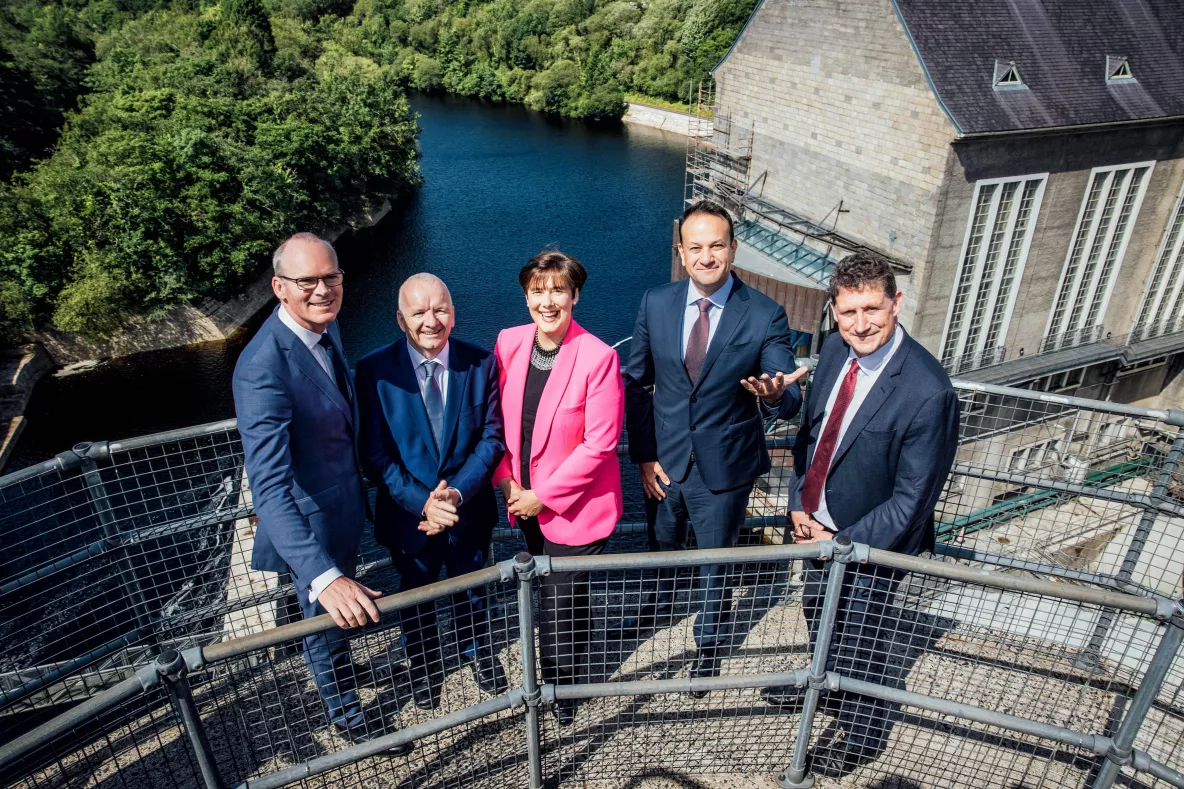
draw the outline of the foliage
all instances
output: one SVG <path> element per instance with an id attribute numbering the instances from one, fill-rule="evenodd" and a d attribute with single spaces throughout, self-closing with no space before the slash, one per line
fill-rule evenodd
<path id="1" fill-rule="evenodd" d="M 11 335 L 35 323 L 99 336 L 113 331 L 128 312 L 156 315 L 174 304 L 206 296 L 229 297 L 257 273 L 277 240 L 299 228 L 324 232 L 418 182 L 415 127 L 403 94 L 401 73 L 391 65 L 302 41 L 303 21 L 285 35 L 274 35 L 258 0 L 227 0 L 199 11 L 154 9 L 95 39 L 96 62 L 86 79 L 93 92 L 83 95 L 78 110 L 70 112 L 54 153 L 0 188 L 0 328 Z"/>
<path id="2" fill-rule="evenodd" d="M 5 0 L 0 5 L 0 340 L 43 325 L 100 335 L 113 331 L 129 312 L 154 315 L 179 302 L 232 295 L 257 271 L 277 239 L 298 228 L 324 231 L 416 183 L 415 128 L 403 94 L 404 87 L 526 104 L 535 110 L 597 121 L 618 119 L 624 112 L 626 91 L 656 104 L 684 101 L 690 85 L 704 78 L 734 40 L 756 0 Z"/>
<path id="3" fill-rule="evenodd" d="M 592 119 L 618 118 L 625 112 L 624 93 L 628 91 L 661 100 L 685 102 L 690 86 L 703 79 L 729 48 L 756 3 L 750 0 L 469 0 L 358 0 L 351 13 L 337 20 L 321 19 L 321 25 L 328 25 L 328 45 L 396 67 L 412 88 L 444 91 L 495 100 L 519 101 L 536 110 Z"/>

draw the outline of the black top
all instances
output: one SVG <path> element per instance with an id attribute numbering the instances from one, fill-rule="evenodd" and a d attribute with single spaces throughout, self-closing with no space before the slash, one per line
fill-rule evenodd
<path id="1" fill-rule="evenodd" d="M 942 103 L 962 134 L 1143 120 L 1184 114 L 1184 4 L 1177 0 L 1045 0 L 1038 2 L 1013 2 L 1001 0 L 893 0 L 907 31 Z M 1014 62 L 1027 89 L 997 90 L 993 87 L 995 61 Z M 1106 82 L 1106 55 L 1128 57 L 1134 81 Z"/>
<path id="2" fill-rule="evenodd" d="M 521 486 L 526 489 L 531 489 L 529 470 L 532 447 L 532 436 L 538 408 L 545 386 L 552 370 L 540 370 L 532 364 L 528 368 L 528 373 L 525 386 L 522 415 L 522 436 L 520 458 Z"/>

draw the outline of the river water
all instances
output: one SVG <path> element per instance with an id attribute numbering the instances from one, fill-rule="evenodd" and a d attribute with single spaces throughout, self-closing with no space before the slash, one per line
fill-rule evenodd
<path id="1" fill-rule="evenodd" d="M 685 139 L 662 131 L 629 125 L 597 126 L 549 118 L 517 106 L 491 105 L 464 98 L 415 96 L 411 105 L 420 114 L 423 186 L 376 227 L 343 236 L 337 245 L 346 280 L 341 326 L 346 354 L 350 361 L 400 336 L 395 317 L 397 287 L 410 273 L 430 270 L 448 282 L 458 314 L 454 335 L 491 347 L 499 329 L 530 321 L 516 276 L 525 261 L 549 244 L 581 259 L 590 275 L 575 312 L 577 321 L 610 344 L 629 335 L 643 289 L 669 280 L 671 223 L 681 208 Z M 89 372 L 45 379 L 38 385 L 26 414 L 29 422 L 7 471 L 44 459 L 83 440 L 112 440 L 232 417 L 231 374 L 241 348 L 258 325 L 258 320 L 237 340 L 200 347 L 145 353 L 108 362 Z"/>

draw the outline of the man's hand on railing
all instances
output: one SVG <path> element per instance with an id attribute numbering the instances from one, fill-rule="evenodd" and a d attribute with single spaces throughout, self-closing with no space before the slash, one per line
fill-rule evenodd
<path id="1" fill-rule="evenodd" d="M 382 592 L 373 590 L 342 575 L 331 583 L 318 596 L 317 601 L 329 614 L 340 628 L 363 627 L 367 622 L 367 616 L 375 623 L 379 622 L 380 614 L 372 600 L 382 596 Z"/>
<path id="2" fill-rule="evenodd" d="M 670 480 L 658 461 L 640 463 L 639 468 L 641 479 L 646 496 L 660 500 L 667 496 L 661 484 L 670 485 Z"/>
<path id="3" fill-rule="evenodd" d="M 819 542 L 831 539 L 832 535 L 822 524 L 815 520 L 808 514 L 803 511 L 792 511 L 790 515 L 794 540 L 798 544 Z"/>

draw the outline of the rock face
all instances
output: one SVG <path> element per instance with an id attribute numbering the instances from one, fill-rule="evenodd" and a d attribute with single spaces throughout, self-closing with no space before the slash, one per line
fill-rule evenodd
<path id="1" fill-rule="evenodd" d="M 54 366 L 49 355 L 41 345 L 35 343 L 12 349 L 0 349 L 0 471 L 2 471 L 25 424 L 23 413 L 36 382 Z"/>

